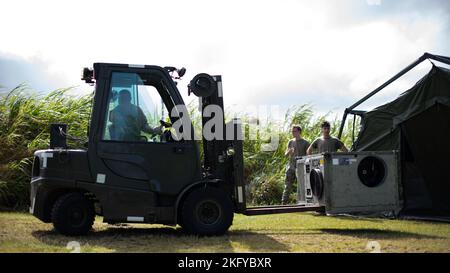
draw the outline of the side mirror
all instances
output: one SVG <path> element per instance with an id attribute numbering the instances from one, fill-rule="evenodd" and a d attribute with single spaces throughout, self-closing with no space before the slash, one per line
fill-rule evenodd
<path id="1" fill-rule="evenodd" d="M 191 81 L 188 86 L 188 94 L 189 96 L 191 92 L 195 94 L 196 96 L 201 97 L 208 97 L 217 92 L 217 85 L 213 77 L 208 74 L 204 73 L 203 73 L 196 75 Z"/>
<path id="2" fill-rule="evenodd" d="M 166 69 L 173 79 L 180 79 L 184 76 L 186 72 L 186 68 L 183 67 L 180 69 L 175 68 L 177 67 L 167 66 L 163 68 L 165 68 Z M 174 75 L 175 71 L 177 76 Z"/>
<path id="3" fill-rule="evenodd" d="M 181 69 L 177 70 L 177 73 L 180 78 L 184 76 L 186 72 L 186 68 L 182 67 Z"/>
<path id="4" fill-rule="evenodd" d="M 82 80 L 89 84 L 93 84 L 94 82 L 94 70 L 89 68 L 83 68 L 82 76 L 81 80 Z"/>

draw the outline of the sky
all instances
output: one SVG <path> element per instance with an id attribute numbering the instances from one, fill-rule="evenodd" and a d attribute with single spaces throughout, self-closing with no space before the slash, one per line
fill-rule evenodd
<path id="1" fill-rule="evenodd" d="M 250 105 L 278 105 L 283 110 L 291 106 L 311 103 L 318 114 L 332 112 L 341 115 L 344 109 L 377 87 L 426 52 L 450 56 L 450 0 L 301 0 L 267 1 L 263 0 L 191 1 L 174 0 L 170 1 L 97 1 L 3 0 L 0 5 L 0 84 L 4 92 L 23 82 L 38 92 L 47 92 L 54 89 L 74 86 L 74 94 L 85 94 L 93 89 L 80 80 L 82 67 L 92 67 L 93 62 L 111 62 L 186 67 L 188 71 L 178 86 L 187 103 L 195 98 L 187 96 L 187 84 L 197 73 L 222 74 L 225 106 L 244 109 Z M 429 63 L 424 63 L 359 108 L 366 110 L 387 102 L 409 88 L 432 68 Z"/>

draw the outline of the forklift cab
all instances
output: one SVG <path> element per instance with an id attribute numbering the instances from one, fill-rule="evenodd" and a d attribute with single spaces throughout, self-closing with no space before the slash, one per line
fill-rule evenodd
<path id="1" fill-rule="evenodd" d="M 160 121 L 173 118 L 172 111 L 177 111 L 175 105 L 184 105 L 183 100 L 169 74 L 163 68 L 154 66 L 139 66 L 96 63 L 93 68 L 96 81 L 95 98 L 90 126 L 89 145 L 89 160 L 91 167 L 91 174 L 97 183 L 107 183 L 113 187 L 157 192 L 164 195 L 174 195 L 178 193 L 190 182 L 200 179 L 201 171 L 198 145 L 192 140 L 175 140 L 171 138 L 164 138 Z M 161 122 L 166 125 L 171 123 Z M 170 120 L 172 124 L 176 120 Z"/>

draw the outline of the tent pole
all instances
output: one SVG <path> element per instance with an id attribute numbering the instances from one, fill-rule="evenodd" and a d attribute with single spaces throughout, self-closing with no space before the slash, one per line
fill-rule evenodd
<path id="1" fill-rule="evenodd" d="M 353 147 L 355 140 L 355 126 L 356 120 L 356 116 L 354 113 L 353 118 L 354 118 L 353 120 L 352 135 L 352 147 Z"/>
<path id="2" fill-rule="evenodd" d="M 426 54 L 422 56 L 417 60 L 401 71 L 393 77 L 374 90 L 364 97 L 349 107 L 350 110 L 352 110 L 373 96 L 390 84 L 408 72 L 422 62 L 427 58 Z"/>
<path id="3" fill-rule="evenodd" d="M 393 82 L 402 76 L 427 59 L 431 59 L 450 65 L 450 58 L 448 57 L 430 54 L 431 53 L 424 53 L 421 57 L 411 64 L 405 68 L 393 77 L 374 90 L 364 97 L 349 107 L 345 109 L 339 132 L 338 138 L 341 138 L 348 112 L 351 111 L 376 94 Z"/>
<path id="4" fill-rule="evenodd" d="M 348 109 L 349 108 L 345 109 L 343 117 L 341 123 L 338 135 L 338 138 L 341 139 L 344 127 L 348 113 Z"/>

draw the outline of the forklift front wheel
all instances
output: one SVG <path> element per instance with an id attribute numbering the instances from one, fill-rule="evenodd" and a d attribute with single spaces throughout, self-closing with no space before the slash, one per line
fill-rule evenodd
<path id="1" fill-rule="evenodd" d="M 182 226 L 190 233 L 207 236 L 222 235 L 228 230 L 232 223 L 234 214 L 233 213 L 233 205 L 231 200 L 225 192 L 219 189 L 211 187 L 205 188 L 200 188 L 190 193 L 185 200 L 182 209 Z"/>
<path id="2" fill-rule="evenodd" d="M 62 196 L 55 203 L 53 207 L 51 216 L 54 227 L 61 234 L 73 236 L 86 234 L 92 227 L 95 217 L 95 210 L 92 202 L 83 196 L 83 194 L 77 192 L 73 192 Z"/>

